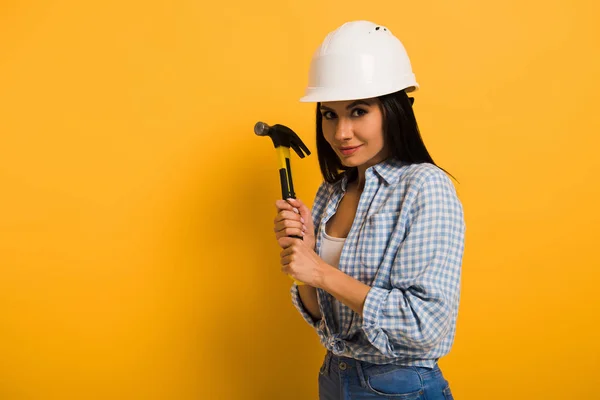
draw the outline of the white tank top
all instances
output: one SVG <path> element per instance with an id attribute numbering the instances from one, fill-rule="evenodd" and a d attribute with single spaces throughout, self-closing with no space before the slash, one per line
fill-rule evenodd
<path id="1" fill-rule="evenodd" d="M 328 264 L 338 268 L 342 249 L 346 239 L 333 237 L 326 233 L 325 229 L 323 229 L 324 236 L 323 241 L 321 245 L 320 252 L 319 256 Z M 339 316 L 337 308 L 338 306 L 338 300 L 332 297 L 332 301 L 333 317 L 336 324 L 339 328 Z"/>

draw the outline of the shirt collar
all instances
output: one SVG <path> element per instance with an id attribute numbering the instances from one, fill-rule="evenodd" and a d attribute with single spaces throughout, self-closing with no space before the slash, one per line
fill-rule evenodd
<path id="1" fill-rule="evenodd" d="M 399 180 L 402 173 L 401 167 L 407 163 L 398 160 L 397 158 L 391 157 L 380 163 L 372 167 L 374 170 L 385 182 L 388 185 L 396 184 Z"/>
<path id="2" fill-rule="evenodd" d="M 389 185 L 397 183 L 400 177 L 401 173 L 401 166 L 407 163 L 401 161 L 393 157 L 391 157 L 373 166 L 368 168 L 367 170 L 372 169 L 376 174 L 382 178 L 386 185 Z M 344 172 L 341 181 L 341 188 L 345 193 L 347 186 L 349 176 L 353 169 Z"/>

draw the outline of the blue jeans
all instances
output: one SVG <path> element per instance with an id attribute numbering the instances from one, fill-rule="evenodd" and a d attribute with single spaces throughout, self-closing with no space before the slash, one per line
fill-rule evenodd
<path id="1" fill-rule="evenodd" d="M 351 358 L 335 356 L 331 352 L 327 352 L 319 374 L 319 400 L 326 400 L 394 399 L 411 400 L 454 400 L 448 384 L 437 363 L 434 368 L 414 367 L 407 367 L 392 365 L 380 365 L 359 361 Z"/>

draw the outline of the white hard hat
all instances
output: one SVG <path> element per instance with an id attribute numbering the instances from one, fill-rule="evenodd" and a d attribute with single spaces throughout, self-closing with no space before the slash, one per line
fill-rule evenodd
<path id="1" fill-rule="evenodd" d="M 412 70 L 410 61 L 403 45 L 386 27 L 367 21 L 354 21 L 346 23 L 328 35 L 313 56 L 305 96 L 300 99 L 301 102 L 317 102 L 350 100 L 370 98 L 405 90 L 411 92 L 419 88 Z"/>

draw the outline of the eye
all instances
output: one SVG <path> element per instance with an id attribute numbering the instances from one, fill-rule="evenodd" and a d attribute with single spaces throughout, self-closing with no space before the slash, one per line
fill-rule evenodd
<path id="1" fill-rule="evenodd" d="M 366 110 L 359 108 L 357 108 L 352 111 L 352 116 L 355 117 L 360 117 L 368 113 Z"/>
<path id="2" fill-rule="evenodd" d="M 327 119 L 325 120 L 330 120 L 336 117 L 335 113 L 334 113 L 331 111 L 323 111 L 322 114 L 323 118 Z"/>

